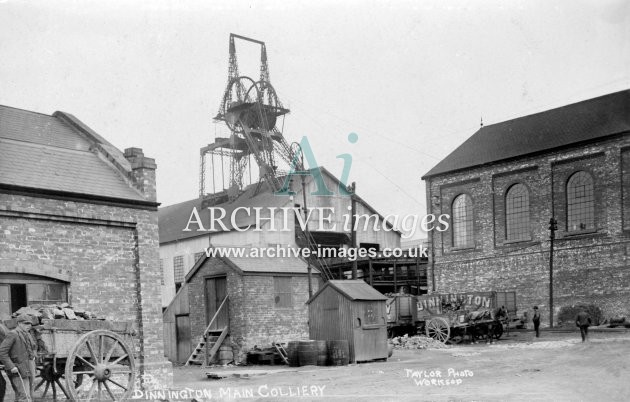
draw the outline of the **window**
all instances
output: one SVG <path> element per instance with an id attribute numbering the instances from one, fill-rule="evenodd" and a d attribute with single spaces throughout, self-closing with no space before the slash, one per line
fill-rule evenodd
<path id="1" fill-rule="evenodd" d="M 175 256 L 173 259 L 174 276 L 174 280 L 175 284 L 182 283 L 184 280 L 184 261 L 183 256 Z"/>
<path id="2" fill-rule="evenodd" d="M 594 202 L 593 179 L 588 173 L 581 171 L 571 176 L 567 183 L 567 231 L 577 231 L 590 229 L 594 229 Z"/>
<path id="3" fill-rule="evenodd" d="M 380 250 L 380 244 L 378 243 L 360 243 L 359 248 L 361 249 L 372 250 L 376 252 L 379 252 Z"/>
<path id="4" fill-rule="evenodd" d="M 291 277 L 273 277 L 274 281 L 274 305 L 278 308 L 282 308 L 293 307 L 292 298 L 292 284 Z"/>
<path id="5" fill-rule="evenodd" d="M 66 285 L 61 284 L 27 284 L 26 287 L 28 304 L 59 304 L 67 301 Z"/>
<path id="6" fill-rule="evenodd" d="M 506 197 L 506 237 L 508 241 L 531 240 L 530 229 L 529 198 L 529 193 L 527 187 L 522 184 L 515 184 L 508 189 Z"/>
<path id="7" fill-rule="evenodd" d="M 452 205 L 453 225 L 453 247 L 474 247 L 473 236 L 473 210 L 472 199 L 466 194 L 461 194 L 455 198 Z"/>

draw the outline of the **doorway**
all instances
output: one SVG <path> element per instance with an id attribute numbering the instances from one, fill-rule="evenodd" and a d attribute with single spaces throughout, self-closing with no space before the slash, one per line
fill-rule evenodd
<path id="1" fill-rule="evenodd" d="M 177 355 L 176 356 L 177 362 L 182 364 L 186 362 L 191 353 L 191 336 L 190 319 L 188 314 L 184 315 L 176 315 L 175 319 L 176 321 L 176 351 Z"/>
<path id="2" fill-rule="evenodd" d="M 27 299 L 26 284 L 0 284 L 0 318 L 5 319 L 10 318 L 11 314 L 23 307 L 27 307 Z"/>
<path id="3" fill-rule="evenodd" d="M 207 326 L 215 315 L 227 293 L 227 280 L 225 276 L 221 277 L 207 278 L 205 283 L 206 303 L 206 324 Z M 212 330 L 221 330 L 228 326 L 228 309 L 225 305 L 209 329 Z"/>

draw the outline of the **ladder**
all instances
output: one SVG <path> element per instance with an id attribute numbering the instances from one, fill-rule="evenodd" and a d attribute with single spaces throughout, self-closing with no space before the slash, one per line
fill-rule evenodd
<path id="1" fill-rule="evenodd" d="M 274 342 L 273 345 L 275 349 L 285 364 L 289 365 L 288 354 L 285 349 L 282 343 L 276 342 Z"/>
<path id="2" fill-rule="evenodd" d="M 188 366 L 192 364 L 199 364 L 208 365 L 208 362 L 212 360 L 217 353 L 221 345 L 227 336 L 229 329 L 229 325 L 219 329 L 210 329 L 219 315 L 223 308 L 227 308 L 228 295 L 225 297 L 206 328 L 197 345 L 187 360 L 184 366 Z"/>

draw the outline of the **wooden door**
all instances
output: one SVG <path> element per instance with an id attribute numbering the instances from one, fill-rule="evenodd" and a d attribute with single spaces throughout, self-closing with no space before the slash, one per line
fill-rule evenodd
<path id="1" fill-rule="evenodd" d="M 189 315 L 177 315 L 175 318 L 176 332 L 176 336 L 177 354 L 176 359 L 178 363 L 185 363 L 190 355 L 192 350 L 191 337 L 190 320 Z"/>
<path id="2" fill-rule="evenodd" d="M 208 325 L 221 305 L 221 303 L 227 294 L 227 282 L 226 277 L 218 277 L 214 278 L 210 278 L 206 279 L 205 289 L 206 295 L 206 325 Z M 218 330 L 228 326 L 228 306 L 225 305 L 215 320 L 210 328 L 212 330 Z"/>
<path id="3" fill-rule="evenodd" d="M 385 303 L 378 301 L 354 301 L 354 308 L 358 317 L 357 325 L 355 325 L 354 332 L 354 361 L 367 361 L 377 359 L 387 358 L 387 331 L 385 307 Z"/>

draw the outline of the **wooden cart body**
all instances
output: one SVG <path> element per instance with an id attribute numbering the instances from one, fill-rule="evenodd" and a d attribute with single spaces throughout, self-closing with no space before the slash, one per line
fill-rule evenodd
<path id="1" fill-rule="evenodd" d="M 492 292 L 476 292 L 441 294 L 436 294 L 416 296 L 417 310 L 417 325 L 419 329 L 423 329 L 427 335 L 444 342 L 448 341 L 459 342 L 467 335 L 474 337 L 476 332 L 486 331 L 485 337 L 499 338 L 503 332 L 503 321 L 499 324 L 495 319 L 495 312 L 502 306 L 506 308 L 508 314 L 516 314 L 516 297 L 515 292 Z M 492 334 L 487 333 L 488 327 L 492 328 Z"/>
<path id="2" fill-rule="evenodd" d="M 45 344 L 48 350 L 47 358 L 67 358 L 77 343 L 80 337 L 89 332 L 97 330 L 106 330 L 117 334 L 122 337 L 126 344 L 133 350 L 133 335 L 135 332 L 133 322 L 121 322 L 102 320 L 77 320 L 55 319 L 44 319 L 41 326 L 38 329 Z M 90 357 L 82 352 L 82 358 Z"/>
<path id="3" fill-rule="evenodd" d="M 44 319 L 35 329 L 36 338 L 42 339 L 47 349 L 45 353 L 40 352 L 36 363 L 37 373 L 35 380 L 35 397 L 47 400 L 61 398 L 72 400 L 112 400 L 119 401 L 127 399 L 133 390 L 136 375 L 135 368 L 136 351 L 133 337 L 136 333 L 133 322 L 118 322 L 103 320 L 84 320 Z M 15 328 L 18 322 L 14 319 L 3 322 L 10 329 Z"/>

